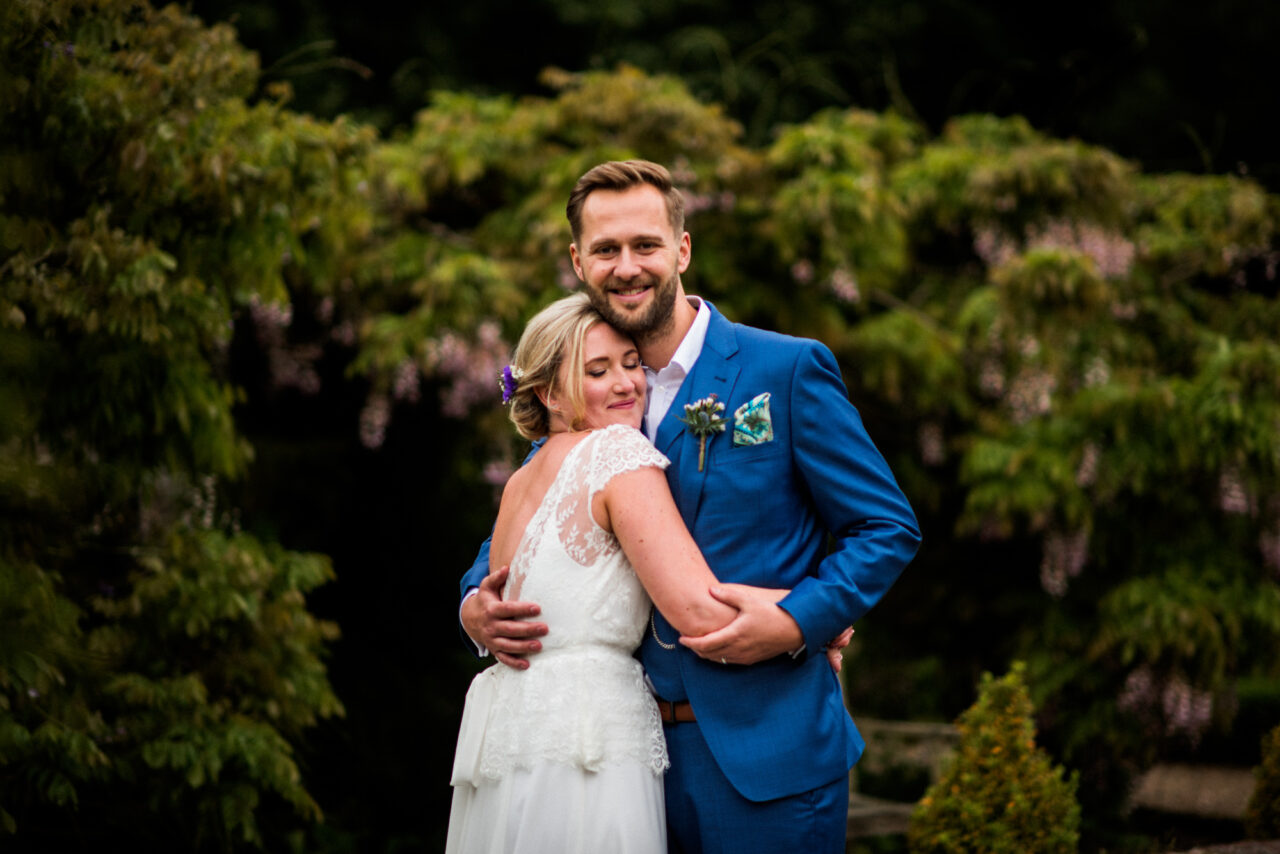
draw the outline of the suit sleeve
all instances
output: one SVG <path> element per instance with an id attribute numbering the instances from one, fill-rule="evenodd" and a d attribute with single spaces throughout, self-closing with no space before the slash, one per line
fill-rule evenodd
<path id="1" fill-rule="evenodd" d="M 480 545 L 477 556 L 469 569 L 465 571 L 460 582 L 460 604 L 465 598 L 468 592 L 478 587 L 489 572 L 489 557 L 492 535 Z"/>
<path id="2" fill-rule="evenodd" d="M 481 544 L 476 558 L 470 568 L 465 571 L 460 581 L 459 618 L 458 627 L 465 646 L 475 654 L 481 655 L 485 654 L 468 635 L 461 622 L 461 606 L 470 592 L 478 588 L 489 572 L 489 559 L 492 534 Z M 540 448 L 545 440 L 537 440 L 523 462 L 522 466 L 530 461 Z"/>
<path id="3" fill-rule="evenodd" d="M 883 458 L 870 439 L 855 408 L 851 405 L 833 353 L 819 342 L 808 342 L 797 360 L 792 386 L 790 411 L 793 460 L 811 496 L 815 511 L 835 542 L 830 552 L 779 604 L 796 620 L 803 634 L 808 655 L 821 654 L 824 644 L 865 614 L 884 595 L 916 553 L 921 539 L 914 513 Z"/>

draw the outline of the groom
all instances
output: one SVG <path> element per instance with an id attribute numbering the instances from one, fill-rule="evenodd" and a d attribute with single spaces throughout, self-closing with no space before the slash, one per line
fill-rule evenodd
<path id="1" fill-rule="evenodd" d="M 877 603 L 913 556 L 920 539 L 913 513 L 853 408 L 832 353 L 823 345 L 731 323 L 706 301 L 685 295 L 680 277 L 691 261 L 691 240 L 683 225 L 683 199 L 664 167 L 645 161 L 604 162 L 583 175 L 570 195 L 567 211 L 572 231 L 571 260 L 593 303 L 609 323 L 636 339 L 649 380 L 646 432 L 671 462 L 667 477 L 683 519 L 720 581 L 712 594 L 740 611 L 727 627 L 699 638 L 681 637 L 657 612 L 639 654 L 659 700 L 671 761 L 665 780 L 669 844 L 672 852 L 844 852 L 849 769 L 862 753 L 863 741 L 844 707 L 839 684 L 824 655 L 824 645 Z M 501 601 L 505 572 L 488 575 L 488 543 L 463 581 L 462 625 L 470 637 L 507 665 L 526 668 L 548 626 L 528 619 L 539 614 L 536 603 Z M 712 398 L 723 405 L 724 430 L 705 437 L 705 457 L 700 460 L 700 437 L 679 420 L 685 406 Z M 790 588 L 777 605 L 755 588 Z"/>

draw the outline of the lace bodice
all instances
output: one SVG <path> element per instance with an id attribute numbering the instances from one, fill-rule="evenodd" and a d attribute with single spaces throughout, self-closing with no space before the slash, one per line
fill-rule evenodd
<path id="1" fill-rule="evenodd" d="M 661 774 L 668 763 L 657 708 L 644 683 L 641 666 L 632 656 L 646 628 L 651 603 L 615 537 L 597 525 L 591 514 L 592 499 L 615 476 L 647 466 L 665 468 L 668 462 L 639 431 L 618 424 L 593 432 L 568 452 L 554 481 L 523 534 L 512 561 L 511 583 L 521 583 L 520 599 L 538 603 L 549 631 L 528 669 L 520 672 L 499 664 L 478 675 L 469 693 L 455 763 L 454 780 L 496 780 L 515 767 L 529 767 L 540 761 L 565 762 L 591 770 L 621 759 L 639 761 Z"/>

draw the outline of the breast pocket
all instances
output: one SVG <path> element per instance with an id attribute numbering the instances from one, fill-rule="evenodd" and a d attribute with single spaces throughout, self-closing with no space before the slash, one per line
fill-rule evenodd
<path id="1" fill-rule="evenodd" d="M 733 445 L 727 434 L 724 441 L 717 442 L 710 455 L 712 463 L 732 467 L 756 464 L 763 462 L 784 460 L 787 456 L 788 449 L 785 443 L 776 439 L 756 445 Z"/>
<path id="2" fill-rule="evenodd" d="M 784 493 L 791 489 L 792 471 L 789 447 L 778 441 L 749 446 L 734 446 L 728 441 L 712 449 L 710 456 L 707 489 L 733 496 L 732 504 L 740 515 L 750 513 L 752 508 L 758 508 L 771 503 L 771 498 L 780 492 Z"/>

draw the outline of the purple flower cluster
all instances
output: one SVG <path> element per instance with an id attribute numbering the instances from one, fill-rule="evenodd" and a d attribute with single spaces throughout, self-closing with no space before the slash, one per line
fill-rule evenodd
<path id="1" fill-rule="evenodd" d="M 1083 448 L 1075 479 L 1077 485 L 1083 488 L 1093 485 L 1096 480 L 1100 455 L 1099 447 L 1094 442 L 1089 442 Z"/>
<path id="2" fill-rule="evenodd" d="M 1023 241 L 1023 251 L 1031 249 L 1066 249 L 1078 252 L 1091 258 L 1102 276 L 1109 279 L 1123 279 L 1129 275 L 1136 255 L 1134 243 L 1118 233 L 1108 231 L 1096 225 L 1065 220 L 1055 220 L 1040 228 L 1028 228 Z M 1019 251 L 1018 239 L 1002 231 L 987 228 L 977 231 L 974 241 L 974 251 L 990 267 L 1000 266 L 1012 260 Z"/>
<path id="3" fill-rule="evenodd" d="M 386 429 L 389 423 L 391 415 L 391 403 L 387 396 L 382 394 L 375 394 L 370 396 L 360 414 L 359 421 L 359 434 L 361 442 L 366 448 L 373 449 L 379 448 L 385 440 Z"/>
<path id="4" fill-rule="evenodd" d="M 1011 418 L 1015 424 L 1023 424 L 1036 417 L 1048 414 L 1052 407 L 1053 396 L 1057 383 L 1056 377 L 1044 371 L 1025 367 L 1015 378 L 1010 388 L 1006 401 L 1011 410 Z"/>
<path id="5" fill-rule="evenodd" d="M 503 367 L 501 374 L 502 402 L 504 405 L 509 403 L 515 396 L 518 386 L 518 381 L 513 374 L 512 366 L 509 364 Z"/>
<path id="6" fill-rule="evenodd" d="M 1120 710 L 1137 716 L 1146 721 L 1151 730 L 1162 726 L 1164 736 L 1185 736 L 1193 745 L 1197 744 L 1212 722 L 1214 703 L 1212 692 L 1197 689 L 1180 676 L 1158 679 L 1149 666 L 1143 665 L 1131 672 L 1117 701 Z"/>
<path id="7" fill-rule="evenodd" d="M 394 375 L 392 393 L 396 400 L 416 403 L 420 398 L 420 373 L 416 364 L 412 359 L 406 359 L 398 365 Z"/>
<path id="8" fill-rule="evenodd" d="M 257 340 L 267 356 L 268 372 L 272 388 L 294 388 L 307 395 L 319 393 L 322 382 L 314 366 L 322 354 L 322 347 L 316 344 L 289 345 L 288 330 L 292 322 L 292 307 L 286 303 L 264 303 L 256 293 L 249 300 L 249 310 Z"/>
<path id="9" fill-rule="evenodd" d="M 1045 540 L 1040 575 L 1042 588 L 1052 596 L 1058 598 L 1065 595 L 1069 580 L 1079 575 L 1088 557 L 1089 534 L 1082 530 L 1067 534 L 1057 532 L 1049 534 Z"/>
<path id="10" fill-rule="evenodd" d="M 442 392 L 442 410 L 448 417 L 463 418 L 476 406 L 490 404 L 493 398 L 493 377 L 499 373 L 509 348 L 502 339 L 498 323 L 487 321 L 478 326 L 474 343 L 451 331 L 446 332 L 429 346 L 429 363 L 437 374 L 449 378 L 449 384 Z"/>
<path id="11" fill-rule="evenodd" d="M 945 461 L 945 446 L 942 428 L 937 422 L 928 422 L 919 427 L 918 438 L 921 459 L 924 464 L 930 466 L 939 466 Z"/>
<path id="12" fill-rule="evenodd" d="M 1238 471 L 1233 468 L 1226 468 L 1220 473 L 1219 484 L 1219 507 L 1225 513 L 1233 515 L 1256 515 L 1256 502 L 1245 486 Z"/>
<path id="13" fill-rule="evenodd" d="M 829 286 L 833 294 L 841 301 L 847 303 L 856 303 L 860 300 L 861 296 L 856 274 L 843 268 L 838 268 L 830 275 Z"/>

